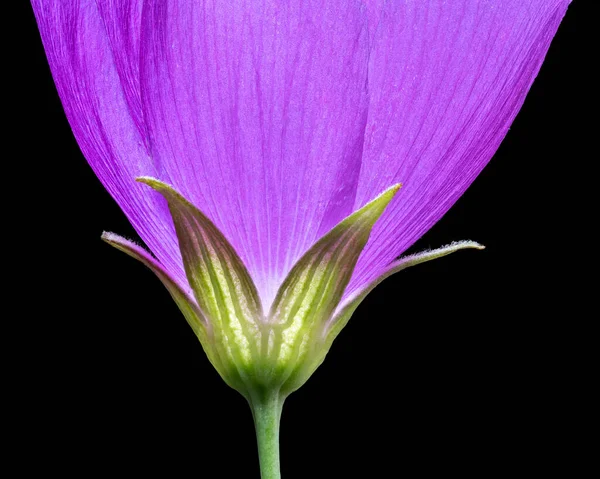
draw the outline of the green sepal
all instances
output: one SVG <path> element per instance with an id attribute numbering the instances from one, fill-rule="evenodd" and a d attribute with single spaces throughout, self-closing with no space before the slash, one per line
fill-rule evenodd
<path id="1" fill-rule="evenodd" d="M 322 338 L 326 324 L 334 313 L 350 280 L 356 264 L 374 225 L 401 186 L 394 185 L 363 207 L 342 221 L 310 248 L 294 266 L 279 289 L 268 316 L 268 320 L 271 331 L 268 337 L 263 336 L 261 347 L 261 356 L 265 364 L 263 368 L 274 381 L 282 382 L 282 392 L 288 394 L 300 387 L 315 370 L 310 367 L 318 357 L 324 356 Z"/>
<path id="2" fill-rule="evenodd" d="M 257 366 L 258 347 L 264 315 L 257 290 L 245 266 L 232 246 L 210 219 L 170 186 L 154 178 L 141 177 L 136 180 L 144 183 L 161 193 L 167 201 L 175 227 L 186 275 L 199 307 L 211 325 L 210 343 L 224 368 L 219 371 L 228 383 L 244 394 L 254 386 Z"/>

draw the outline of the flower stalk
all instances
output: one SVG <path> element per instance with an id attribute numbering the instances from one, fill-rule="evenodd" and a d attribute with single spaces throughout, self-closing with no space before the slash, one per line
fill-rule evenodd
<path id="1" fill-rule="evenodd" d="M 285 398 L 277 391 L 269 391 L 261 395 L 256 395 L 249 400 L 250 405 L 254 419 L 260 463 L 261 479 L 280 479 L 279 436 L 280 421 L 283 404 Z"/>

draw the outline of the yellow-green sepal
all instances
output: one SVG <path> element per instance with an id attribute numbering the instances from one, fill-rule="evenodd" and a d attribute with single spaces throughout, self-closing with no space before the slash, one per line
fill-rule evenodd
<path id="1" fill-rule="evenodd" d="M 315 360 L 320 364 L 329 346 L 323 341 L 325 328 L 336 309 L 350 280 L 356 264 L 374 225 L 401 186 L 395 185 L 338 224 L 309 249 L 294 266 L 280 287 L 268 316 L 270 332 L 268 337 L 262 337 L 261 354 L 268 379 L 280 382 L 282 391 L 287 394 L 299 388 L 313 372 Z"/>
<path id="2" fill-rule="evenodd" d="M 260 299 L 256 287 L 238 254 L 212 221 L 171 186 L 154 178 L 141 177 L 136 180 L 143 183 L 160 192 L 167 201 L 176 231 L 187 280 L 199 307 L 205 316 L 210 327 L 209 336 L 209 343 L 222 366 L 219 372 L 228 383 L 245 395 L 254 386 L 258 363 L 257 359 L 264 316 Z"/>

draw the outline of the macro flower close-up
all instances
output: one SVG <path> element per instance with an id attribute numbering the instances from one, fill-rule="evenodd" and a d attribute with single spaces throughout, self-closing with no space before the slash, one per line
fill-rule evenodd
<path id="1" fill-rule="evenodd" d="M 457 238 L 424 251 L 405 254 L 459 199 L 495 154 L 523 103 L 570 3 L 566 0 L 355 0 L 31 0 L 45 53 L 66 116 L 80 149 L 97 177 L 121 209 L 143 244 L 126 239 L 117 232 L 104 232 L 101 239 L 147 266 L 168 290 L 220 377 L 248 401 L 255 424 L 262 479 L 280 478 L 279 425 L 284 401 L 307 381 L 325 359 L 333 343 L 364 298 L 385 279 L 405 269 L 462 250 L 484 250 L 477 238 Z M 247 477 L 257 476 L 250 464 Z"/>

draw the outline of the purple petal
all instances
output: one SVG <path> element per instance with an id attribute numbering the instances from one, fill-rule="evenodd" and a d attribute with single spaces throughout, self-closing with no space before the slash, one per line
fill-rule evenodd
<path id="1" fill-rule="evenodd" d="M 121 207 L 140 236 L 178 283 L 184 286 L 185 277 L 181 263 L 175 234 L 165 202 L 158 194 L 136 183 L 134 178 L 141 175 L 153 175 L 157 173 L 150 159 L 141 123 L 139 100 L 136 107 L 135 72 L 125 65 L 122 54 L 116 56 L 112 54 L 110 37 L 106 34 L 105 24 L 94 1 L 31 0 L 55 83 L 67 117 L 79 146 L 94 171 L 105 187 Z M 122 87 L 121 78 L 129 85 Z M 113 31 L 115 40 L 118 35 Z M 133 38 L 136 32 L 130 32 Z"/>
<path id="2" fill-rule="evenodd" d="M 495 152 L 522 104 L 569 3 L 565 0 L 475 0 L 446 2 L 432 1 L 386 2 L 374 40 L 369 67 L 369 116 L 366 128 L 363 160 L 355 207 L 359 207 L 393 183 L 401 182 L 404 186 L 376 226 L 359 262 L 346 296 L 380 275 L 384 268 L 437 222 L 476 177 Z"/>
<path id="3" fill-rule="evenodd" d="M 363 0 L 367 12 L 370 44 L 373 42 L 374 36 L 378 26 L 385 2 L 385 0 Z"/>
<path id="4" fill-rule="evenodd" d="M 143 0 L 95 0 L 104 25 L 114 64 L 118 74 L 124 98 L 127 103 L 130 116 L 138 129 L 141 138 L 146 142 L 146 130 L 143 118 L 139 80 L 140 33 L 143 4 Z"/>
<path id="5" fill-rule="evenodd" d="M 366 76 L 368 56 L 368 34 L 364 10 L 358 1 L 333 2 L 328 0 L 282 1 L 218 1 L 156 0 L 145 4 L 142 29 L 141 82 L 143 110 L 151 140 L 152 154 L 159 168 L 155 176 L 170 183 L 209 217 L 233 245 L 250 272 L 264 303 L 269 305 L 278 286 L 295 261 L 323 234 L 352 211 L 361 157 L 366 111 Z"/>

